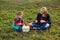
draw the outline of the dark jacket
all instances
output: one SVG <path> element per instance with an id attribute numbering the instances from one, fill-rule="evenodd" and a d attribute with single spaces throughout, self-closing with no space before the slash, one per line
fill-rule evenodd
<path id="1" fill-rule="evenodd" d="M 38 13 L 37 18 L 39 24 L 40 22 L 40 20 L 44 20 L 48 23 L 51 24 L 51 21 L 49 13 L 48 15 L 47 13 L 46 17 L 43 17 L 41 13 Z"/>

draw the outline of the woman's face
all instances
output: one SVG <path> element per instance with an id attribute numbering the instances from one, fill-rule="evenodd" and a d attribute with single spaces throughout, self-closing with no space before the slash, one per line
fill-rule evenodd
<path id="1" fill-rule="evenodd" d="M 41 10 L 42 14 L 46 11 L 45 10 L 44 8 Z"/>

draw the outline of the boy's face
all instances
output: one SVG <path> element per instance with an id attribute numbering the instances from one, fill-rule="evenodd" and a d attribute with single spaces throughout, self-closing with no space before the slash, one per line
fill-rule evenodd
<path id="1" fill-rule="evenodd" d="M 24 16 L 22 15 L 16 15 L 20 18 L 22 18 Z"/>

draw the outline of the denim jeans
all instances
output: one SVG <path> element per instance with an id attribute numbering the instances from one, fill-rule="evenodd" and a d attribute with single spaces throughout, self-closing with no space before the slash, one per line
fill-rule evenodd
<path id="1" fill-rule="evenodd" d="M 38 29 L 45 29 L 49 27 L 49 24 L 48 23 L 44 23 L 42 24 L 33 22 L 30 24 L 32 27 L 36 27 Z"/>

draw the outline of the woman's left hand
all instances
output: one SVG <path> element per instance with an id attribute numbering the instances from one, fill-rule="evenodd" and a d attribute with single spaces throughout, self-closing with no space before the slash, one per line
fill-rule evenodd
<path id="1" fill-rule="evenodd" d="M 41 23 L 45 23 L 47 21 L 44 20 L 40 20 Z"/>

